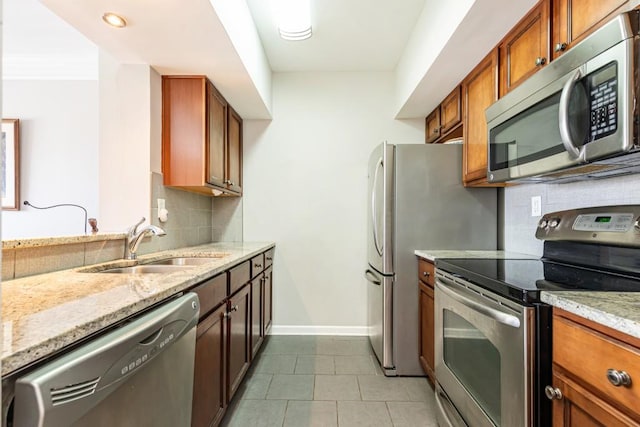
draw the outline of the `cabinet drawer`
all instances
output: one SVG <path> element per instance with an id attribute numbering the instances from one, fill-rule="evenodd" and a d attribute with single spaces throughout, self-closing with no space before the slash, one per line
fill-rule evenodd
<path id="1" fill-rule="evenodd" d="M 419 279 L 433 288 L 435 283 L 434 272 L 434 264 L 429 261 L 425 260 L 426 259 L 419 258 Z"/>
<path id="2" fill-rule="evenodd" d="M 223 273 L 200 284 L 191 290 L 197 294 L 200 302 L 200 318 L 202 318 L 209 312 L 221 303 L 227 296 L 227 275 Z"/>
<path id="3" fill-rule="evenodd" d="M 263 271 L 265 266 L 264 259 L 264 254 L 261 254 L 254 257 L 250 259 L 251 267 L 251 278 L 255 277 Z"/>
<path id="4" fill-rule="evenodd" d="M 621 405 L 637 415 L 639 410 L 638 405 L 640 398 L 640 349 L 560 316 L 554 315 L 553 328 L 553 359 L 555 364 L 566 370 L 568 374 L 591 388 L 593 393 L 603 396 L 609 401 L 617 406 Z M 631 379 L 631 386 L 614 386 L 607 378 L 608 369 L 613 369 L 626 372 Z"/>
<path id="5" fill-rule="evenodd" d="M 241 264 L 229 270 L 229 295 L 231 295 L 241 288 L 245 284 L 249 282 L 251 277 L 250 275 L 251 265 L 251 261 L 246 261 Z"/>
<path id="6" fill-rule="evenodd" d="M 273 259 L 275 251 L 275 248 L 272 248 L 264 253 L 265 259 L 265 269 L 273 264 Z"/>

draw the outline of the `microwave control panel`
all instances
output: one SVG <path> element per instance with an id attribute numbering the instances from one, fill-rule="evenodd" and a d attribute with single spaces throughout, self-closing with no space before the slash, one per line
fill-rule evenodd
<path id="1" fill-rule="evenodd" d="M 617 88 L 617 67 L 615 62 L 614 62 L 592 73 L 587 76 L 589 92 L 590 112 L 590 141 L 599 139 L 615 133 L 617 129 L 617 101 L 618 97 Z"/>

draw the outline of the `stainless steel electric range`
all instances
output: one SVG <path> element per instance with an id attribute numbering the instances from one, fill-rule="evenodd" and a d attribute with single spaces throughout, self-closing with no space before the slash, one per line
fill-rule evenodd
<path id="1" fill-rule="evenodd" d="M 438 420 L 441 426 L 551 426 L 551 405 L 543 390 L 551 382 L 551 307 L 540 301 L 540 291 L 572 290 L 640 292 L 640 204 L 579 209 L 545 214 L 538 223 L 535 237 L 545 241 L 542 259 L 436 259 L 435 314 L 436 400 L 438 408 Z"/>

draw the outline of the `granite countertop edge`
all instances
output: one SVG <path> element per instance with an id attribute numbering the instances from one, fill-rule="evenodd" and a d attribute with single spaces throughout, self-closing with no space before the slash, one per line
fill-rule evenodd
<path id="1" fill-rule="evenodd" d="M 484 258 L 495 259 L 538 259 L 541 257 L 534 255 L 501 250 L 459 250 L 421 249 L 414 251 L 414 254 L 419 257 L 432 261 L 444 258 L 476 258 L 480 259 Z"/>
<path id="2" fill-rule="evenodd" d="M 2 321 L 4 340 L 2 350 L 2 378 L 56 354 L 59 350 L 78 342 L 216 275 L 233 267 L 275 246 L 275 242 L 245 242 L 231 243 L 221 242 L 197 246 L 170 250 L 139 256 L 137 262 L 121 260 L 22 278 L 3 282 Z M 211 262 L 168 274 L 135 275 L 125 274 L 107 274 L 99 272 L 110 267 L 143 264 L 170 257 L 183 256 L 211 256 L 222 252 L 228 255 L 220 258 L 213 258 Z M 39 289 L 43 298 L 52 295 L 61 296 L 55 304 L 39 310 L 37 297 Z M 81 296 L 73 296 L 79 291 Z M 26 306 L 22 311 L 18 307 Z"/>
<path id="3" fill-rule="evenodd" d="M 640 294 L 632 292 L 599 292 L 577 291 L 542 291 L 541 300 L 546 303 L 631 336 L 640 338 Z"/>

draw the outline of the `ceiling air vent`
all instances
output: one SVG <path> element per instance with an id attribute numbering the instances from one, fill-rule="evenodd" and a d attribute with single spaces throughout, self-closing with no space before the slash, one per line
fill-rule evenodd
<path id="1" fill-rule="evenodd" d="M 56 406 L 68 403 L 85 397 L 91 395 L 95 392 L 98 383 L 100 379 L 100 377 L 95 378 L 95 379 L 56 389 L 51 389 L 50 392 L 53 406 Z"/>

